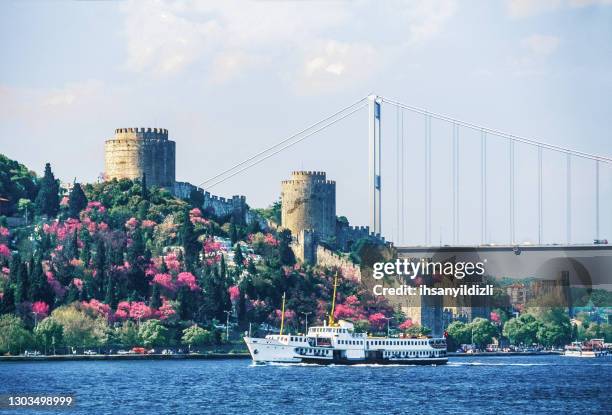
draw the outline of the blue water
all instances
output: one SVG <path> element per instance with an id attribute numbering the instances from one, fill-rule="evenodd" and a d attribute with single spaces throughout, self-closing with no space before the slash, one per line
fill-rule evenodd
<path id="1" fill-rule="evenodd" d="M 0 393 L 76 393 L 76 406 L 57 413 L 86 414 L 227 414 L 238 413 L 367 414 L 448 414 L 488 413 L 505 414 L 563 414 L 568 413 L 599 414 L 612 414 L 612 359 L 586 359 L 557 356 L 536 357 L 472 357 L 452 358 L 447 366 L 311 366 L 279 365 L 253 366 L 249 360 L 116 361 L 108 362 L 30 362 L 0 363 Z M 35 413 L 48 414 L 54 411 L 11 410 L 3 412 L 12 414 Z"/>

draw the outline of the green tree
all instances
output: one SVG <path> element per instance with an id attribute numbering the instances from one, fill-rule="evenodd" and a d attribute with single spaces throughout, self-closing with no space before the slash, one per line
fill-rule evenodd
<path id="1" fill-rule="evenodd" d="M 123 347 L 130 348 L 137 346 L 141 344 L 141 340 L 139 335 L 139 331 L 137 326 L 134 322 L 127 320 L 129 321 L 124 322 L 123 325 L 115 329 L 115 334 L 119 341 L 119 342 Z"/>
<path id="2" fill-rule="evenodd" d="M 149 347 L 160 346 L 167 344 L 168 340 L 168 329 L 158 320 L 152 319 L 154 320 L 149 320 L 141 324 L 139 330 L 139 336 L 145 346 Z"/>
<path id="3" fill-rule="evenodd" d="M 466 324 L 460 321 L 455 321 L 450 324 L 447 328 L 448 335 L 449 349 L 451 350 L 456 349 L 463 344 L 467 344 L 471 343 L 471 331 L 470 327 Z"/>
<path id="4" fill-rule="evenodd" d="M 4 289 L 2 299 L 0 302 L 0 314 L 7 314 L 15 312 L 15 303 L 14 288 L 10 285 L 6 285 Z"/>
<path id="5" fill-rule="evenodd" d="M 545 309 L 539 316 L 540 325 L 537 332 L 537 339 L 539 343 L 547 347 L 554 346 L 561 346 L 570 342 L 572 337 L 572 327 L 569 317 L 563 308 L 555 307 L 556 308 Z"/>
<path id="6" fill-rule="evenodd" d="M 195 347 L 204 345 L 212 343 L 213 338 L 212 333 L 196 325 L 194 325 L 184 330 L 183 331 L 182 342 L 188 346 L 191 351 L 191 347 Z"/>
<path id="7" fill-rule="evenodd" d="M 75 183 L 72 188 L 69 195 L 69 213 L 70 217 L 74 218 L 78 218 L 81 211 L 86 208 L 88 201 L 86 196 L 80 184 L 79 183 Z"/>
<path id="8" fill-rule="evenodd" d="M 8 353 L 12 355 L 17 355 L 33 345 L 33 337 L 29 331 L 25 328 L 21 319 L 15 315 L 9 314 L 0 315 L 0 355 Z"/>
<path id="9" fill-rule="evenodd" d="M 53 349 L 53 353 L 55 354 L 55 347 L 60 347 L 63 343 L 63 326 L 52 317 L 48 317 L 38 323 L 34 329 L 35 339 L 38 347 L 42 348 L 47 355 L 47 351 Z"/>
<path id="10" fill-rule="evenodd" d="M 104 302 L 109 305 L 113 306 L 116 305 L 115 302 L 115 292 L 112 275 L 108 275 L 106 282 L 105 297 Z"/>
<path id="11" fill-rule="evenodd" d="M 19 275 L 15 284 L 15 303 L 19 304 L 28 300 L 28 294 L 29 284 L 28 271 L 26 266 L 21 262 L 18 268 Z"/>
<path id="12" fill-rule="evenodd" d="M 45 164 L 45 170 L 43 178 L 41 179 L 40 186 L 35 202 L 36 212 L 41 215 L 46 215 L 49 217 L 55 217 L 59 210 L 59 185 L 51 169 L 50 163 Z"/>
<path id="13" fill-rule="evenodd" d="M 242 269 L 244 265 L 243 266 L 244 260 L 244 256 L 242 252 L 241 245 L 237 242 L 234 247 L 234 262 L 236 266 L 240 269 Z"/>
<path id="14" fill-rule="evenodd" d="M 20 198 L 17 204 L 17 209 L 19 214 L 25 218 L 27 224 L 28 222 L 29 224 L 29 220 L 32 216 L 35 211 L 34 204 L 30 199 Z"/>
<path id="15" fill-rule="evenodd" d="M 141 186 L 141 198 L 144 200 L 149 200 L 150 195 L 149 192 L 147 185 L 146 177 L 146 173 L 142 175 Z"/>
<path id="16" fill-rule="evenodd" d="M 29 278 L 29 301 L 43 301 L 49 304 L 53 304 L 54 294 L 51 287 L 47 282 L 47 279 L 42 267 L 42 257 L 35 257 L 30 262 L 30 270 L 31 274 Z"/>
<path id="17" fill-rule="evenodd" d="M 539 327 L 539 323 L 535 317 L 531 314 L 526 313 L 519 316 L 519 317 L 508 320 L 504 326 L 503 331 L 503 335 L 507 337 L 513 345 L 517 345 L 521 344 L 526 345 L 530 345 L 536 342 L 537 338 L 537 334 Z"/>
<path id="18" fill-rule="evenodd" d="M 188 271 L 193 272 L 198 253 L 198 247 L 197 236 L 194 231 L 194 227 L 189 214 L 189 210 L 185 209 L 183 219 L 183 221 L 180 232 L 181 236 L 181 240 L 184 252 L 184 258 L 185 266 Z"/>
<path id="19" fill-rule="evenodd" d="M 279 233 L 278 237 L 279 241 L 279 257 L 281 265 L 294 265 L 296 261 L 294 254 L 290 246 L 291 240 L 291 232 L 286 229 Z"/>
<path id="20" fill-rule="evenodd" d="M 162 304 L 161 298 L 160 295 L 159 285 L 157 284 L 153 284 L 152 289 L 152 291 L 150 299 L 150 307 L 154 309 L 158 309 Z"/>
<path id="21" fill-rule="evenodd" d="M 26 200 L 30 201 L 35 199 L 38 191 L 38 182 L 35 173 L 31 171 L 25 166 L 0 154 L 0 194 L 8 200 L 3 207 L 7 215 L 13 215 L 19 207 L 18 204 L 21 200 Z M 24 211 L 19 212 L 23 215 Z M 29 214 L 32 214 L 30 210 Z"/>
<path id="22" fill-rule="evenodd" d="M 494 336 L 498 333 L 497 329 L 489 320 L 482 318 L 476 318 L 469 324 L 470 333 L 474 343 L 482 348 L 486 345 L 491 343 Z"/>
<path id="23" fill-rule="evenodd" d="M 108 338 L 108 325 L 106 319 L 100 315 L 92 315 L 84 311 L 77 305 L 68 305 L 57 308 L 52 312 L 51 317 L 56 321 L 63 326 L 64 334 L 64 341 L 67 346 L 74 347 L 97 347 L 104 346 Z"/>
<path id="24" fill-rule="evenodd" d="M 233 220 L 232 220 L 230 224 L 229 232 L 230 236 L 230 240 L 232 245 L 236 244 L 239 238 L 238 239 L 238 234 L 236 226 Z"/>

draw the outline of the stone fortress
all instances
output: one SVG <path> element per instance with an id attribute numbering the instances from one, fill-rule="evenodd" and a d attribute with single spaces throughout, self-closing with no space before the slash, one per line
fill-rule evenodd
<path id="1" fill-rule="evenodd" d="M 289 180 L 281 181 L 281 191 L 282 211 L 281 217 L 282 227 L 290 230 L 294 238 L 293 249 L 298 259 L 304 262 L 315 263 L 322 265 L 333 265 L 344 266 L 346 261 L 332 258 L 332 250 L 325 247 L 337 249 L 347 252 L 351 249 L 352 244 L 365 237 L 377 243 L 385 244 L 385 240 L 378 234 L 370 233 L 369 227 L 353 227 L 344 222 L 339 221 L 336 216 L 336 181 L 328 180 L 325 172 L 317 171 L 293 171 Z"/>
<path id="2" fill-rule="evenodd" d="M 351 227 L 347 222 L 339 221 L 336 216 L 336 182 L 327 179 L 326 172 L 294 171 L 289 180 L 283 181 L 281 185 L 282 214 L 281 227 L 291 230 L 294 241 L 293 248 L 298 258 L 304 262 L 328 265 L 348 265 L 345 259 L 336 258 L 330 248 L 347 252 L 356 241 L 363 238 L 368 238 L 378 243 L 386 243 L 380 235 L 371 234 L 368 227 Z M 216 196 L 190 183 L 176 181 L 175 173 L 176 159 L 176 143 L 169 139 L 168 130 L 160 128 L 120 128 L 115 130 L 115 136 L 105 141 L 105 176 L 106 180 L 119 179 L 141 179 L 146 176 L 147 185 L 167 188 L 174 196 L 186 199 L 195 191 L 201 194 L 202 208 L 218 216 L 231 216 L 236 223 L 248 224 L 258 220 L 262 228 L 267 228 L 269 224 L 249 209 L 244 196 L 235 195 L 227 199 Z"/>
<path id="3" fill-rule="evenodd" d="M 108 178 L 126 179 L 140 179 L 145 175 L 147 184 L 172 189 L 175 182 L 175 142 L 168 139 L 168 130 L 159 128 L 120 128 L 115 130 L 115 136 L 105 142 L 105 172 Z"/>
<path id="4" fill-rule="evenodd" d="M 105 141 L 105 176 L 106 180 L 119 179 L 141 179 L 146 176 L 147 186 L 156 186 L 165 188 L 177 197 L 189 198 L 193 190 L 201 192 L 204 200 L 202 209 L 210 211 L 218 216 L 226 216 L 231 215 L 239 223 L 250 223 L 254 220 L 259 220 L 261 224 L 265 225 L 264 221 L 254 215 L 249 209 L 244 196 L 236 195 L 229 199 L 215 196 L 189 183 L 176 181 L 175 175 L 176 143 L 168 138 L 168 130 L 160 128 L 120 128 L 115 130 L 115 136 Z"/>
<path id="5" fill-rule="evenodd" d="M 282 218 L 282 226 L 290 230 L 295 237 L 303 230 L 315 230 L 320 239 L 328 241 L 336 236 L 336 205 L 335 196 L 336 186 L 335 181 L 326 180 L 326 172 L 295 171 L 291 175 L 291 179 L 281 182 Z"/>

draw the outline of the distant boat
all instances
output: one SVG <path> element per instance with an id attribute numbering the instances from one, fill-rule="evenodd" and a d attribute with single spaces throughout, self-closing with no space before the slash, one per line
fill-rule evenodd
<path id="1" fill-rule="evenodd" d="M 572 357 L 606 357 L 611 356 L 608 349 L 605 344 L 603 339 L 591 339 L 591 340 L 582 342 L 576 341 L 565 347 L 564 355 Z"/>

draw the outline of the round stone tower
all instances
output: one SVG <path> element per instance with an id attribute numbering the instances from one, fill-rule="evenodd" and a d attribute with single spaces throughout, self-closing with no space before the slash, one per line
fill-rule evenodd
<path id="1" fill-rule="evenodd" d="M 282 181 L 282 190 L 281 194 L 282 204 L 282 226 L 291 230 L 293 236 L 297 236 L 301 230 L 313 230 L 322 240 L 328 240 L 335 236 L 336 226 L 336 216 L 335 181 L 326 180 L 326 172 L 296 171 L 291 174 L 291 180 Z"/>
<path id="2" fill-rule="evenodd" d="M 146 175 L 147 185 L 153 185 L 161 187 L 172 188 L 175 182 L 175 142 L 168 139 L 168 130 L 159 128 L 120 128 L 115 130 L 115 136 L 105 142 L 105 172 L 108 179 L 117 178 L 139 179 Z"/>

